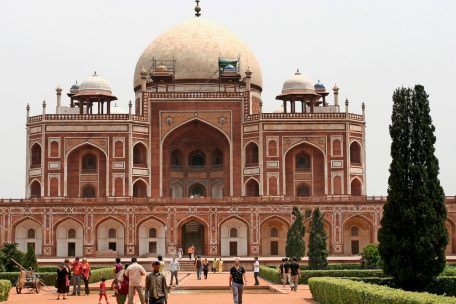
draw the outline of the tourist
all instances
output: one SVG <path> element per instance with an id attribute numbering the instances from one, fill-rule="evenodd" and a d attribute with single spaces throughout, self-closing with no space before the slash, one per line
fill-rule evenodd
<path id="1" fill-rule="evenodd" d="M 233 293 L 233 298 L 234 304 L 242 304 L 243 287 L 247 284 L 247 281 L 245 275 L 245 270 L 241 265 L 240 267 L 240 262 L 238 257 L 235 258 L 234 266 L 230 268 L 229 285 L 232 289 Z"/>
<path id="2" fill-rule="evenodd" d="M 195 247 L 192 243 L 191 248 L 191 259 L 195 259 L 196 249 L 195 251 Z"/>
<path id="3" fill-rule="evenodd" d="M 190 246 L 187 248 L 187 252 L 190 260 L 192 259 L 192 254 L 193 254 L 192 250 L 192 246 Z"/>
<path id="4" fill-rule="evenodd" d="M 146 276 L 145 290 L 144 297 L 148 300 L 148 304 L 163 304 L 167 303 L 167 296 L 168 288 L 166 284 L 166 279 L 164 275 L 160 271 L 160 261 L 154 261 L 152 267 L 153 265 L 153 272 Z"/>
<path id="5" fill-rule="evenodd" d="M 200 256 L 198 256 L 195 260 L 194 262 L 194 266 L 196 271 L 198 281 L 199 280 L 201 280 L 202 263 Z"/>
<path id="6" fill-rule="evenodd" d="M 259 261 L 257 256 L 256 258 L 255 256 L 253 265 L 254 273 L 255 285 L 259 285 L 259 280 L 258 280 L 260 268 L 260 266 Z"/>
<path id="7" fill-rule="evenodd" d="M 160 263 L 160 271 L 159 269 L 160 273 L 162 273 L 164 276 L 165 274 L 165 261 L 164 263 L 162 255 L 158 255 L 158 257 L 157 258 Z"/>
<path id="8" fill-rule="evenodd" d="M 284 258 L 282 258 L 282 261 L 279 266 L 280 279 L 282 283 L 283 287 L 285 287 L 284 272 L 284 264 L 286 259 Z"/>
<path id="9" fill-rule="evenodd" d="M 87 260 L 88 259 L 83 258 L 82 261 L 82 278 L 84 282 L 84 288 L 85 294 L 87 297 L 90 293 L 89 284 L 90 275 L 91 275 L 90 265 Z"/>
<path id="10" fill-rule="evenodd" d="M 180 271 L 180 265 L 178 261 L 176 259 L 174 255 L 169 265 L 169 267 L 171 274 L 171 280 L 169 285 L 170 289 L 173 283 L 173 277 L 175 277 L 176 285 L 176 286 L 180 285 L 178 283 L 178 271 Z"/>
<path id="11" fill-rule="evenodd" d="M 212 272 L 215 274 L 217 270 L 217 260 L 214 256 L 212 264 Z"/>
<path id="12" fill-rule="evenodd" d="M 290 284 L 290 274 L 289 267 L 292 260 L 291 258 L 285 258 L 284 267 L 284 276 L 285 284 Z"/>
<path id="13" fill-rule="evenodd" d="M 77 294 L 79 297 L 80 295 L 81 280 L 82 270 L 82 264 L 79 257 L 76 257 L 74 261 L 71 263 L 73 275 L 73 291 L 72 295 L 74 296 Z"/>
<path id="14" fill-rule="evenodd" d="M 127 298 L 129 290 L 129 280 L 127 276 L 125 276 L 125 270 L 128 268 L 129 264 L 125 264 L 125 268 L 118 272 L 118 273 L 116 277 L 117 281 L 116 286 L 116 299 L 118 304 L 124 304 Z"/>
<path id="15" fill-rule="evenodd" d="M 72 278 L 71 269 L 71 264 L 69 260 L 70 259 L 65 259 L 64 262 L 64 266 L 68 274 L 67 277 L 66 291 L 65 292 L 67 296 L 69 295 L 70 287 L 70 282 Z"/>
<path id="16" fill-rule="evenodd" d="M 223 270 L 223 262 L 221 258 L 220 257 L 217 264 L 218 272 L 222 272 Z"/>
<path id="17" fill-rule="evenodd" d="M 107 304 L 109 304 L 109 302 L 107 298 L 106 287 L 106 282 L 105 284 L 106 279 L 103 277 L 101 280 L 100 286 L 99 289 L 99 300 L 98 304 L 101 304 L 101 301 L 103 297 L 104 297 Z"/>
<path id="18" fill-rule="evenodd" d="M 142 287 L 141 277 L 146 275 L 146 271 L 141 265 L 137 263 L 137 259 L 134 257 L 130 260 L 132 262 L 126 270 L 125 273 L 129 280 L 128 300 L 128 304 L 133 304 L 133 299 L 136 290 L 138 293 L 141 304 L 145 304 L 144 293 Z M 157 261 L 159 266 L 160 263 Z"/>
<path id="19" fill-rule="evenodd" d="M 117 288 L 118 279 L 117 275 L 123 270 L 123 266 L 119 257 L 117 257 L 115 261 L 115 265 L 113 269 L 114 277 L 114 279 L 111 285 L 111 289 L 114 289 L 114 296 L 118 297 L 117 296 L 118 286 Z"/>
<path id="20" fill-rule="evenodd" d="M 203 268 L 204 278 L 207 279 L 209 268 L 209 264 L 207 258 L 204 258 L 204 259 L 202 263 Z"/>
<path id="21" fill-rule="evenodd" d="M 291 278 L 290 283 L 291 290 L 296 292 L 298 287 L 300 274 L 300 266 L 296 257 L 293 257 L 293 259 L 289 266 Z"/>
<path id="22" fill-rule="evenodd" d="M 60 263 L 58 266 L 57 271 L 56 286 L 58 295 L 57 300 L 60 300 L 60 295 L 62 295 L 63 299 L 66 299 L 65 294 L 67 294 L 67 288 L 69 285 L 68 275 L 68 271 L 64 264 Z"/>
<path id="23" fill-rule="evenodd" d="M 180 246 L 177 251 L 179 261 L 180 260 L 181 260 L 183 254 L 183 250 Z"/>

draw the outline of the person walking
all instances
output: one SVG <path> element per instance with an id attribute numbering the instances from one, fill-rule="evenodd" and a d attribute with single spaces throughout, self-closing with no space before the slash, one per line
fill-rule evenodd
<path id="1" fill-rule="evenodd" d="M 128 268 L 129 264 L 125 264 L 125 268 L 118 272 L 117 276 L 116 291 L 117 289 L 116 296 L 117 304 L 124 304 L 126 301 L 128 296 L 129 288 L 129 280 L 127 276 L 125 276 L 125 270 Z"/>
<path id="2" fill-rule="evenodd" d="M 113 270 L 114 275 L 114 279 L 111 285 L 111 289 L 114 289 L 114 296 L 117 297 L 118 291 L 119 289 L 117 285 L 118 283 L 118 275 L 123 269 L 123 265 L 122 265 L 120 257 L 117 257 L 115 260 L 115 264 Z"/>
<path id="3" fill-rule="evenodd" d="M 68 271 L 64 264 L 60 263 L 58 266 L 57 271 L 57 276 L 56 283 L 57 293 L 58 295 L 57 300 L 60 300 L 60 295 L 62 295 L 63 299 L 66 299 L 65 295 L 67 292 L 67 282 L 69 286 L 68 275 Z"/>
<path id="4" fill-rule="evenodd" d="M 245 270 L 241 265 L 240 267 L 240 262 L 238 257 L 235 258 L 234 266 L 230 268 L 229 285 L 232 289 L 233 293 L 233 300 L 234 304 L 242 304 L 242 298 L 244 286 L 248 283 L 247 282 L 245 275 Z"/>
<path id="5" fill-rule="evenodd" d="M 81 280 L 82 274 L 82 264 L 79 257 L 76 257 L 74 261 L 71 263 L 73 275 L 73 290 L 72 295 L 74 296 L 77 294 L 79 297 L 80 295 Z"/>
<path id="6" fill-rule="evenodd" d="M 145 290 L 144 297 L 148 300 L 148 304 L 167 304 L 168 292 L 168 288 L 166 284 L 166 279 L 164 275 L 160 271 L 160 261 L 155 261 L 152 266 L 153 268 L 153 272 L 146 276 Z"/>
<path id="7" fill-rule="evenodd" d="M 215 274 L 217 270 L 217 260 L 214 256 L 212 264 L 212 272 Z"/>
<path id="8" fill-rule="evenodd" d="M 66 284 L 65 293 L 68 297 L 70 290 L 70 282 L 72 278 L 71 269 L 71 264 L 69 260 L 70 259 L 65 259 L 64 262 L 64 266 L 67 272 Z"/>
<path id="9" fill-rule="evenodd" d="M 282 259 L 282 264 L 281 262 L 279 266 L 280 276 L 280 280 L 282 283 L 282 287 L 285 287 L 285 281 L 283 276 L 284 272 L 283 270 L 283 266 L 285 263 L 285 258 Z"/>
<path id="10" fill-rule="evenodd" d="M 195 259 L 195 255 L 196 251 L 195 252 L 195 247 L 192 243 L 191 248 L 191 259 Z"/>
<path id="11" fill-rule="evenodd" d="M 176 259 L 174 255 L 169 265 L 169 267 L 171 274 L 171 278 L 169 286 L 171 289 L 173 282 L 173 277 L 175 277 L 176 286 L 178 286 L 179 285 L 178 280 L 178 271 L 180 271 L 180 265 L 178 261 Z"/>
<path id="12" fill-rule="evenodd" d="M 163 258 L 162 255 L 158 255 L 158 257 L 157 258 L 160 263 L 160 268 L 159 272 L 166 276 L 165 272 L 166 266 L 164 260 L 163 262 Z"/>
<path id="13" fill-rule="evenodd" d="M 132 262 L 126 270 L 125 273 L 129 280 L 128 300 L 128 304 L 133 304 L 133 300 L 135 292 L 137 290 L 141 304 L 145 304 L 144 291 L 142 290 L 142 286 L 141 277 L 146 275 L 146 271 L 141 265 L 137 263 L 137 258 L 133 257 L 130 262 Z M 160 263 L 157 261 L 159 266 Z"/>
<path id="14" fill-rule="evenodd" d="M 199 280 L 201 280 L 202 263 L 200 256 L 198 256 L 195 260 L 194 262 L 194 266 L 196 271 L 198 281 Z"/>
<path id="15" fill-rule="evenodd" d="M 206 280 L 208 275 L 209 269 L 209 264 L 207 258 L 204 258 L 202 263 L 203 269 L 204 277 Z"/>
<path id="16" fill-rule="evenodd" d="M 98 304 L 101 304 L 101 301 L 104 296 L 106 303 L 107 304 L 109 304 L 109 302 L 107 298 L 106 287 L 106 282 L 105 284 L 106 279 L 103 277 L 101 280 L 100 286 L 99 289 L 99 299 Z"/>
<path id="17" fill-rule="evenodd" d="M 192 258 L 192 246 L 189 246 L 187 249 L 187 253 L 189 257 L 190 261 Z"/>
<path id="18" fill-rule="evenodd" d="M 260 268 L 260 266 L 259 261 L 257 256 L 256 258 L 255 256 L 253 265 L 254 273 L 255 285 L 259 285 L 259 280 L 258 280 Z"/>
<path id="19" fill-rule="evenodd" d="M 290 259 L 286 258 L 285 257 L 284 268 L 284 278 L 285 284 L 291 284 L 290 275 L 289 267 L 291 262 L 291 257 Z"/>
<path id="20" fill-rule="evenodd" d="M 217 269 L 218 267 L 218 272 L 222 272 L 223 270 L 223 260 L 220 258 L 219 258 L 217 266 L 218 266 Z"/>
<path id="21" fill-rule="evenodd" d="M 88 259 L 83 258 L 82 261 L 82 278 L 84 282 L 84 288 L 85 294 L 87 297 L 90 293 L 89 284 L 90 275 L 91 275 L 90 265 L 87 260 Z"/>
<path id="22" fill-rule="evenodd" d="M 293 291 L 293 289 L 296 293 L 298 287 L 300 274 L 300 266 L 296 257 L 293 257 L 293 259 L 289 266 L 290 268 L 290 274 L 291 278 L 290 283 L 291 291 Z"/>
<path id="23" fill-rule="evenodd" d="M 181 260 L 183 254 L 183 250 L 180 246 L 177 251 L 179 261 L 180 260 Z"/>

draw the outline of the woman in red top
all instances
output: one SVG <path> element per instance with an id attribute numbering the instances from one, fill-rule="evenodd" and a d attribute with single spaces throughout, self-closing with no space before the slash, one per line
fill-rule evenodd
<path id="1" fill-rule="evenodd" d="M 85 294 L 87 297 L 90 293 L 89 284 L 90 273 L 91 275 L 90 269 L 90 265 L 87 260 L 88 259 L 83 258 L 82 261 L 82 276 L 85 286 Z"/>

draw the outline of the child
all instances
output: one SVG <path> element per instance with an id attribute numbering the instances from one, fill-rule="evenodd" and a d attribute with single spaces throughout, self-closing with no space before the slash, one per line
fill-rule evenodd
<path id="1" fill-rule="evenodd" d="M 104 278 L 101 279 L 99 295 L 99 300 L 98 304 L 101 304 L 101 301 L 103 297 L 104 296 L 106 303 L 107 304 L 109 304 L 107 297 L 106 290 L 106 282 L 105 284 L 106 279 Z"/>

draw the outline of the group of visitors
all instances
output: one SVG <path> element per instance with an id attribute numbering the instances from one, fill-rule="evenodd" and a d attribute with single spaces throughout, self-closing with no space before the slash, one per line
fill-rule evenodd
<path id="1" fill-rule="evenodd" d="M 279 267 L 280 274 L 281 276 L 281 281 L 284 288 L 286 284 L 290 284 L 290 287 L 291 291 L 297 291 L 298 283 L 299 285 L 300 270 L 300 266 L 296 257 L 294 257 L 289 259 L 287 258 L 283 258 L 281 263 Z"/>
<path id="2" fill-rule="evenodd" d="M 85 295 L 90 295 L 89 281 L 91 273 L 90 265 L 84 257 L 81 262 L 79 257 L 76 257 L 71 263 L 69 259 L 65 259 L 64 262 L 59 264 L 57 269 L 57 273 L 56 286 L 58 295 L 57 300 L 59 300 L 61 295 L 64 300 L 70 291 L 70 280 L 73 279 L 73 287 L 72 296 L 81 296 L 81 279 L 84 283 L 84 289 Z"/>

